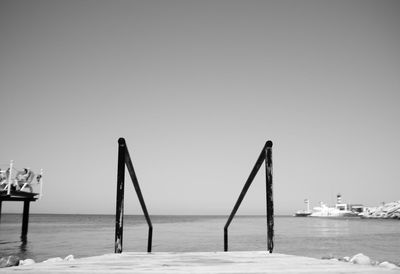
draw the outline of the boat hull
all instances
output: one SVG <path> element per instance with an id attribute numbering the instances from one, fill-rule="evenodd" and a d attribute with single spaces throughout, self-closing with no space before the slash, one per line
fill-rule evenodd
<path id="1" fill-rule="evenodd" d="M 311 215 L 313 213 L 311 212 L 304 211 L 300 211 L 298 212 L 297 212 L 293 215 L 296 217 L 307 217 Z"/>

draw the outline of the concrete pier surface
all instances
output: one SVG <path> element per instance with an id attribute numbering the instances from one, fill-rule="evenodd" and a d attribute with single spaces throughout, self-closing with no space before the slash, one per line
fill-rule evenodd
<path id="1" fill-rule="evenodd" d="M 120 254 L 109 254 L 98 256 L 77 259 L 70 261 L 52 262 L 13 267 L 0 269 L 0 273 L 133 273 L 137 274 L 158 273 L 172 273 L 176 274 L 185 273 L 194 273 L 199 274 L 208 273 L 213 274 L 226 273 L 390 273 L 400 273 L 400 271 L 392 270 L 377 266 L 365 265 L 356 265 L 350 263 L 274 253 L 248 251 L 250 252 L 196 252 L 180 253 L 162 252 L 150 253 L 128 252 Z"/>

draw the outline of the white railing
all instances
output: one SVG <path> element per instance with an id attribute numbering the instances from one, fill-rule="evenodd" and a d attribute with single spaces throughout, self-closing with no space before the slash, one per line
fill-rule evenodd
<path id="1" fill-rule="evenodd" d="M 7 195 L 11 195 L 11 190 L 13 185 L 14 186 L 19 187 L 18 191 L 23 191 L 26 187 L 27 189 L 28 186 L 32 193 L 33 191 L 32 184 L 35 183 L 39 185 L 39 200 L 43 195 L 43 169 L 40 170 L 40 174 L 39 175 L 35 175 L 30 169 L 27 169 L 28 171 L 33 173 L 33 178 L 29 179 L 29 175 L 28 177 L 25 181 L 18 178 L 18 171 L 15 176 L 13 176 L 14 166 L 14 161 L 12 160 L 11 159 L 10 164 L 8 170 L 1 172 L 5 173 L 5 178 L 6 176 L 5 182 L 7 185 L 2 189 L 7 191 Z M 19 185 L 22 184 L 22 186 Z"/>

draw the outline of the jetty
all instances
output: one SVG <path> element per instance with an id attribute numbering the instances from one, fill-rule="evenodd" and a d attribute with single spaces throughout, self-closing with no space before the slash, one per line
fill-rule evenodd
<path id="1" fill-rule="evenodd" d="M 2 205 L 3 202 L 23 202 L 23 216 L 22 220 L 21 241 L 26 242 L 27 238 L 29 218 L 30 203 L 35 201 L 39 199 L 42 195 L 43 177 L 43 170 L 40 171 L 40 174 L 35 175 L 29 168 L 25 168 L 22 170 L 18 170 L 14 168 L 14 164 L 11 159 L 9 167 L 7 170 L 0 170 L 0 221 L 1 223 Z M 34 183 L 39 184 L 40 188 L 40 193 L 34 193 L 31 185 Z M 36 180 L 32 182 L 35 178 Z"/>
<path id="2" fill-rule="evenodd" d="M 270 273 L 268 274 L 283 273 L 341 273 L 345 274 L 356 273 L 372 274 L 373 273 L 400 273 L 400 271 L 395 271 L 378 266 L 364 265 L 358 265 L 340 261 L 316 259 L 312 258 L 259 251 L 249 251 L 247 252 L 192 252 L 182 253 L 160 252 L 153 253 L 139 252 L 125 252 L 77 259 L 68 261 L 50 262 L 45 262 L 0 269 L 0 273 L 110 273 L 114 274 L 121 273 L 149 274 L 152 273 L 179 274 L 183 273 L 210 274 L 246 273 L 253 274 Z"/>

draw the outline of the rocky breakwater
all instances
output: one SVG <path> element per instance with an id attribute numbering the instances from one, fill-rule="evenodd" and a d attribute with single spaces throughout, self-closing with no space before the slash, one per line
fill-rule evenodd
<path id="1" fill-rule="evenodd" d="M 0 268 L 10 267 L 14 266 L 35 264 L 35 262 L 33 259 L 29 259 L 21 260 L 18 256 L 12 255 L 6 257 L 0 258 Z M 63 261 L 69 261 L 74 260 L 74 256 L 72 255 L 68 255 L 63 259 L 60 257 L 51 258 L 47 260 L 42 262 L 43 263 L 47 263 Z"/>
<path id="2" fill-rule="evenodd" d="M 381 206 L 373 207 L 366 207 L 363 213 L 359 214 L 361 218 L 380 219 L 400 219 L 400 200 L 398 201 L 382 204 Z"/>
<path id="3" fill-rule="evenodd" d="M 15 266 L 19 265 L 20 259 L 18 256 L 11 255 L 11 256 L 4 257 L 0 258 L 0 268 Z"/>
<path id="4" fill-rule="evenodd" d="M 331 260 L 347 262 L 349 263 L 361 265 L 369 265 L 386 268 L 388 269 L 400 271 L 400 267 L 397 265 L 391 262 L 386 261 L 382 262 L 376 261 L 361 253 L 360 253 L 358 254 L 357 254 L 352 257 L 344 257 L 336 258 L 332 256 L 325 256 L 321 258 L 323 259 L 327 259 Z"/>

